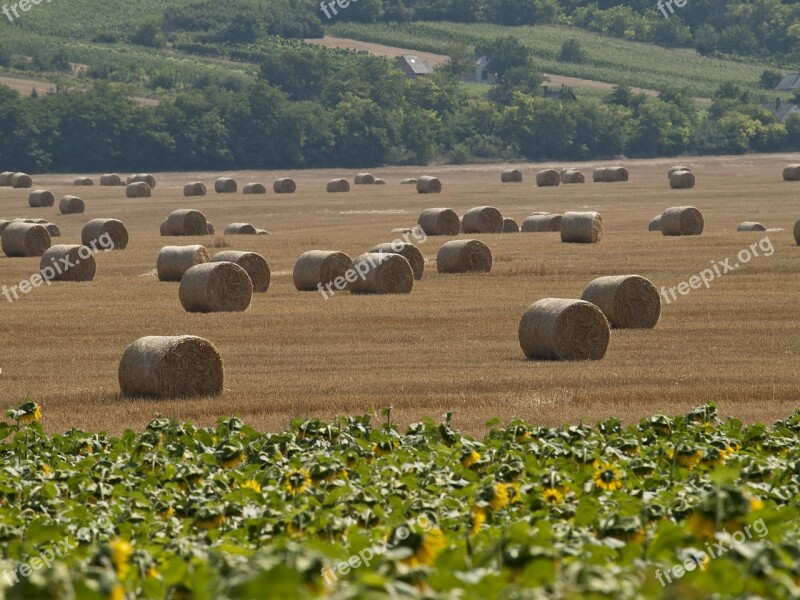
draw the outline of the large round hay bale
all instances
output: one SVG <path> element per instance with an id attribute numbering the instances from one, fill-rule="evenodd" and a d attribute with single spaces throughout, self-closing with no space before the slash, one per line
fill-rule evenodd
<path id="1" fill-rule="evenodd" d="M 568 212 L 563 215 L 560 228 L 561 236 L 561 241 L 565 243 L 598 243 L 602 240 L 603 227 L 601 215 L 596 212 Z"/>
<path id="2" fill-rule="evenodd" d="M 800 181 L 800 164 L 790 164 L 784 168 L 783 173 L 783 179 L 787 181 Z"/>
<path id="3" fill-rule="evenodd" d="M 610 337 L 610 326 L 602 311 L 592 303 L 580 300 L 553 298 L 546 298 L 533 303 L 522 316 L 518 332 L 520 345 L 527 359 L 572 361 L 579 360 L 600 360 L 606 355 Z"/>
<path id="4" fill-rule="evenodd" d="M 417 179 L 416 186 L 417 192 L 421 194 L 436 193 L 441 193 L 442 187 L 441 181 L 438 178 L 430 176 L 422 176 Z"/>
<path id="5" fill-rule="evenodd" d="M 416 185 L 418 181 L 418 179 L 417 178 L 405 178 L 400 181 L 401 185 Z"/>
<path id="6" fill-rule="evenodd" d="M 295 263 L 293 271 L 293 282 L 298 291 L 317 291 L 320 284 L 325 286 L 339 277 L 343 277 L 353 261 L 346 253 L 331 251 L 312 250 L 301 255 Z"/>
<path id="7" fill-rule="evenodd" d="M 536 182 L 538 187 L 554 187 L 560 185 L 561 181 L 560 173 L 554 169 L 546 169 L 538 172 L 536 176 Z"/>
<path id="8" fill-rule="evenodd" d="M 690 189 L 695 187 L 695 177 L 693 173 L 689 171 L 676 171 L 671 176 L 669 181 L 671 189 Z"/>
<path id="9" fill-rule="evenodd" d="M 41 224 L 48 230 L 48 232 L 52 238 L 55 237 L 61 237 L 61 232 L 57 225 L 50 223 Z"/>
<path id="10" fill-rule="evenodd" d="M 800 245 L 800 220 L 799 220 L 795 223 L 793 232 L 794 238 L 797 244 Z"/>
<path id="11" fill-rule="evenodd" d="M 0 187 L 10 187 L 11 185 L 12 179 L 14 175 L 14 172 L 7 171 L 0 173 Z"/>
<path id="12" fill-rule="evenodd" d="M 59 201 L 59 209 L 60 213 L 65 215 L 70 214 L 80 214 L 84 212 L 85 208 L 85 204 L 83 200 L 73 195 L 66 195 Z"/>
<path id="13" fill-rule="evenodd" d="M 605 182 L 605 175 L 606 167 L 602 167 L 594 169 L 593 174 L 593 182 Z"/>
<path id="14" fill-rule="evenodd" d="M 248 223 L 232 223 L 225 227 L 224 231 L 224 235 L 257 235 L 257 229 L 252 225 Z"/>
<path id="15" fill-rule="evenodd" d="M 425 234 L 429 236 L 446 235 L 458 235 L 461 225 L 458 215 L 452 209 L 446 208 L 431 208 L 423 211 L 418 218 L 418 223 Z"/>
<path id="16" fill-rule="evenodd" d="M 117 174 L 105 174 L 100 177 L 100 186 L 114 187 L 124 185 L 121 177 Z"/>
<path id="17" fill-rule="evenodd" d="M 391 253 L 367 253 L 355 258 L 348 271 L 358 274 L 354 281 L 350 282 L 347 288 L 352 294 L 406 294 L 411 292 L 413 287 L 414 273 L 408 260 L 399 254 Z"/>
<path id="18" fill-rule="evenodd" d="M 222 262 L 210 262 L 194 266 L 187 270 L 181 279 L 179 289 L 179 299 L 184 309 L 188 312 L 241 312 L 247 310 L 252 302 L 253 286 L 249 276 L 243 268 L 235 263 L 224 261 Z"/>
<path id="19" fill-rule="evenodd" d="M 637 328 L 654 328 L 659 319 L 661 307 L 660 296 L 655 286 L 647 279 L 638 275 L 625 275 L 600 277 L 594 280 L 587 286 L 580 298 L 597 306 L 604 314 L 612 327 L 632 329 Z"/>
<path id="20" fill-rule="evenodd" d="M 355 176 L 354 181 L 355 185 L 371 185 L 375 184 L 375 178 L 372 174 L 368 173 L 359 173 Z"/>
<path id="21" fill-rule="evenodd" d="M 125 226 L 121 221 L 111 218 L 97 218 L 91 220 L 84 225 L 81 234 L 81 240 L 84 245 L 90 245 L 104 236 L 111 241 L 105 243 L 113 250 L 122 250 L 126 248 L 129 240 L 129 235 Z"/>
<path id="22" fill-rule="evenodd" d="M 24 189 L 31 188 L 33 184 L 32 179 L 30 176 L 24 173 L 15 173 L 11 179 L 11 187 L 18 189 Z"/>
<path id="23" fill-rule="evenodd" d="M 751 232 L 755 231 L 758 232 L 762 232 L 766 231 L 766 227 L 762 224 L 758 222 L 743 222 L 737 226 L 737 232 Z"/>
<path id="24" fill-rule="evenodd" d="M 583 173 L 577 170 L 566 170 L 561 172 L 561 184 L 581 184 L 585 183 L 585 177 Z"/>
<path id="25" fill-rule="evenodd" d="M 168 236 L 169 234 L 167 228 L 167 223 L 168 222 L 164 221 L 160 224 L 160 235 L 163 236 Z"/>
<path id="26" fill-rule="evenodd" d="M 252 283 L 254 293 L 267 293 L 271 279 L 271 272 L 268 264 L 265 258 L 259 254 L 253 252 L 235 251 L 224 251 L 218 253 L 210 259 L 210 262 L 228 262 L 235 263 L 246 271 Z"/>
<path id="27" fill-rule="evenodd" d="M 199 337 L 185 335 L 181 336 L 149 336 L 138 339 L 125 350 L 119 365 L 118 376 L 121 394 L 130 397 L 145 397 L 168 398 L 208 396 L 216 396 L 222 394 L 224 373 L 222 360 L 218 351 L 209 341 Z"/>
<path id="28" fill-rule="evenodd" d="M 209 262 L 209 255 L 206 249 L 200 245 L 189 245 L 185 246 L 166 246 L 161 249 L 157 261 L 157 267 L 158 279 L 161 281 L 180 281 L 184 274 L 193 266 Z"/>
<path id="29" fill-rule="evenodd" d="M 559 214 L 532 214 L 523 220 L 521 227 L 522 232 L 538 233 L 543 232 L 560 232 L 563 216 Z"/>
<path id="30" fill-rule="evenodd" d="M 146 183 L 153 190 L 156 186 L 156 180 L 152 175 L 145 173 L 130 175 L 126 180 L 126 184 L 137 183 Z"/>
<path id="31" fill-rule="evenodd" d="M 248 195 L 261 195 L 267 193 L 267 189 L 265 185 L 261 183 L 256 182 L 252 182 L 245 185 L 243 189 L 243 194 Z"/>
<path id="32" fill-rule="evenodd" d="M 329 181 L 326 188 L 328 193 L 341 193 L 350 191 L 350 183 L 344 178 L 333 179 L 334 180 Z"/>
<path id="33" fill-rule="evenodd" d="M 183 197 L 190 197 L 205 196 L 207 192 L 207 189 L 204 183 L 200 182 L 190 182 L 185 185 L 183 189 Z"/>
<path id="34" fill-rule="evenodd" d="M 274 181 L 273 186 L 273 191 L 277 194 L 281 194 L 285 193 L 290 194 L 296 192 L 296 184 L 294 180 L 290 178 L 279 178 Z"/>
<path id="35" fill-rule="evenodd" d="M 4 228 L 0 242 L 4 253 L 9 257 L 33 257 L 40 256 L 51 246 L 51 238 L 48 231 L 43 225 L 19 222 L 12 222 Z"/>
<path id="36" fill-rule="evenodd" d="M 94 181 L 89 177 L 79 177 L 74 180 L 73 185 L 76 186 L 84 186 L 82 187 L 90 186 L 94 186 Z"/>
<path id="37" fill-rule="evenodd" d="M 40 260 L 40 269 L 49 281 L 74 282 L 92 281 L 96 272 L 96 261 L 89 246 L 58 244 L 52 246 L 43 253 Z M 52 276 L 47 274 L 52 272 Z"/>
<path id="38" fill-rule="evenodd" d="M 377 185 L 386 185 L 386 181 L 380 178 L 375 178 L 374 184 Z"/>
<path id="39" fill-rule="evenodd" d="M 648 227 L 648 231 L 652 232 L 654 231 L 661 232 L 661 215 L 656 215 L 650 222 Z"/>
<path id="40" fill-rule="evenodd" d="M 473 208 L 467 211 L 462 218 L 461 225 L 464 233 L 501 233 L 503 230 L 503 217 L 499 210 L 490 206 L 483 206 Z"/>
<path id="41" fill-rule="evenodd" d="M 668 180 L 671 179 L 673 174 L 680 171 L 686 171 L 691 172 L 691 168 L 687 166 L 672 166 L 668 171 Z"/>
<path id="42" fill-rule="evenodd" d="M 126 198 L 148 198 L 152 196 L 151 187 L 145 182 L 132 182 L 126 186 Z"/>
<path id="43" fill-rule="evenodd" d="M 11 221 L 5 220 L 0 220 L 0 234 L 1 236 L 3 232 L 7 226 L 11 224 Z"/>
<path id="44" fill-rule="evenodd" d="M 37 190 L 30 193 L 28 200 L 29 206 L 34 208 L 53 207 L 55 200 L 53 193 L 47 190 Z"/>
<path id="45" fill-rule="evenodd" d="M 493 259 L 491 251 L 487 245 L 477 240 L 456 240 L 444 243 L 437 254 L 437 272 L 445 273 L 491 272 Z"/>
<path id="46" fill-rule="evenodd" d="M 704 220 L 700 211 L 694 207 L 686 206 L 681 207 L 673 207 L 666 210 L 662 213 L 661 220 L 661 231 L 664 236 L 684 236 L 701 235 L 704 228 Z"/>
<path id="47" fill-rule="evenodd" d="M 216 179 L 214 187 L 216 193 L 235 193 L 238 189 L 237 183 L 234 179 L 226 177 L 221 177 Z"/>
<path id="48" fill-rule="evenodd" d="M 422 278 L 424 270 L 424 258 L 420 250 L 415 245 L 397 240 L 390 243 L 377 244 L 368 253 L 392 253 L 401 255 L 408 261 L 412 269 L 414 275 L 414 279 L 419 280 Z"/>
<path id="49" fill-rule="evenodd" d="M 629 173 L 627 169 L 618 165 L 613 167 L 607 167 L 604 171 L 604 182 L 625 182 L 629 181 Z"/>
<path id="50" fill-rule="evenodd" d="M 508 218 L 504 218 L 503 233 L 520 233 L 520 227 L 514 219 Z"/>
<path id="51" fill-rule="evenodd" d="M 202 212 L 190 209 L 179 209 L 170 214 L 162 225 L 161 231 L 161 235 L 166 236 L 200 236 L 207 235 L 208 230 L 206 217 Z"/>
<path id="52" fill-rule="evenodd" d="M 506 169 L 501 174 L 501 183 L 519 183 L 523 181 L 523 176 L 521 171 L 517 169 Z"/>

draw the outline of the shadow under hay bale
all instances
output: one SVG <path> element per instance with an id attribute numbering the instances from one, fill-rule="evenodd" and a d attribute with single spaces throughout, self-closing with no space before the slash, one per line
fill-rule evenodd
<path id="1" fill-rule="evenodd" d="M 253 252 L 235 251 L 224 251 L 218 253 L 210 259 L 210 262 L 229 262 L 234 263 L 243 268 L 247 273 L 251 280 L 254 293 L 267 293 L 271 279 L 271 271 L 265 258 L 259 254 Z"/>
<path id="2" fill-rule="evenodd" d="M 55 198 L 53 193 L 47 190 L 37 190 L 30 193 L 28 200 L 29 206 L 35 208 L 53 207 L 55 202 Z"/>
<path id="3" fill-rule="evenodd" d="M 372 248 L 368 253 L 377 253 L 398 254 L 402 256 L 409 262 L 416 280 L 420 280 L 423 277 L 425 260 L 419 248 L 412 244 L 399 241 L 394 242 L 379 244 Z"/>
<path id="4" fill-rule="evenodd" d="M 688 206 L 683 207 L 673 207 L 665 210 L 661 217 L 661 231 L 663 236 L 692 236 L 701 235 L 704 229 L 704 219 L 702 214 L 698 209 Z"/>
<path id="5" fill-rule="evenodd" d="M 592 281 L 583 292 L 581 299 L 597 306 L 604 314 L 612 327 L 629 329 L 652 328 L 658 323 L 661 307 L 660 296 L 655 286 L 646 278 L 636 275 L 600 277 Z"/>
<path id="6" fill-rule="evenodd" d="M 301 255 L 295 263 L 293 271 L 293 282 L 298 291 L 318 291 L 320 285 L 325 286 L 339 277 L 343 277 L 353 261 L 346 253 L 331 251 L 312 250 Z"/>
<path id="7" fill-rule="evenodd" d="M 201 264 L 209 262 L 209 255 L 205 247 L 198 245 L 188 245 L 186 246 L 166 246 L 161 249 L 157 261 L 157 267 L 158 279 L 161 281 L 180 281 L 184 274 L 192 267 Z"/>
<path id="8" fill-rule="evenodd" d="M 483 206 L 470 209 L 464 215 L 461 222 L 461 228 L 464 233 L 501 233 L 503 230 L 503 217 L 499 210 L 490 206 Z"/>
<path id="9" fill-rule="evenodd" d="M 426 235 L 431 236 L 437 236 L 442 235 L 451 236 L 456 235 L 460 232 L 461 223 L 459 217 L 452 209 L 446 208 L 431 208 L 423 211 L 418 218 L 418 224 Z"/>
<path id="10" fill-rule="evenodd" d="M 40 262 L 40 270 L 45 274 L 45 269 L 49 267 L 48 273 L 53 272 L 52 276 L 48 275 L 47 279 L 51 281 L 66 282 L 79 282 L 92 281 L 96 273 L 96 262 L 90 248 L 86 246 L 61 244 L 52 246 L 43 253 Z"/>
<path id="11" fill-rule="evenodd" d="M 532 360 L 557 360 L 561 361 L 598 360 L 605 356 L 610 338 L 610 326 L 603 312 L 593 304 L 580 300 L 553 298 L 545 298 L 534 303 L 524 313 L 520 323 L 518 333 L 520 345 L 526 357 Z"/>
<path id="12" fill-rule="evenodd" d="M 83 244 L 89 246 L 93 241 L 96 245 L 100 239 L 105 236 L 110 242 L 111 247 L 104 249 L 111 250 L 123 250 L 127 247 L 129 240 L 129 234 L 124 224 L 120 220 L 109 218 L 97 218 L 91 220 L 84 225 L 81 234 L 81 239 Z"/>
<path id="13" fill-rule="evenodd" d="M 247 272 L 239 265 L 232 262 L 224 261 L 222 262 L 209 262 L 191 267 L 186 271 L 181 279 L 179 289 L 179 297 L 182 307 L 188 312 L 198 312 L 202 313 L 217 312 L 241 312 L 248 309 L 252 301 L 253 285 Z"/>
<path id="14" fill-rule="evenodd" d="M 598 243 L 602 240 L 603 226 L 601 215 L 596 212 L 568 212 L 563 215 L 560 231 L 562 243 Z"/>
<path id="15" fill-rule="evenodd" d="M 51 237 L 44 225 L 20 222 L 12 222 L 5 227 L 0 238 L 0 244 L 7 257 L 39 257 L 51 246 Z"/>
<path id="16" fill-rule="evenodd" d="M 437 272 L 442 273 L 456 273 L 487 272 L 491 271 L 493 261 L 492 252 L 486 244 L 477 240 L 455 240 L 442 245 L 437 255 Z"/>
<path id="17" fill-rule="evenodd" d="M 85 210 L 85 204 L 83 200 L 73 195 L 66 195 L 59 201 L 59 212 L 64 215 L 73 214 L 82 214 Z"/>

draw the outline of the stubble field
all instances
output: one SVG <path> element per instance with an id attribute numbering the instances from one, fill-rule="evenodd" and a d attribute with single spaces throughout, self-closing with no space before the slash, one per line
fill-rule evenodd
<path id="1" fill-rule="evenodd" d="M 627 161 L 632 181 L 621 184 L 591 184 L 592 164 L 577 164 L 590 182 L 547 189 L 535 188 L 534 173 L 545 165 L 525 165 L 523 184 L 499 184 L 502 165 L 374 169 L 387 186 L 354 186 L 348 194 L 326 194 L 324 182 L 339 175 L 352 180 L 355 170 L 229 173 L 241 184 L 287 175 L 297 180 L 298 193 L 279 197 L 213 194 L 214 173 L 156 174 L 158 184 L 151 199 L 125 199 L 124 188 L 75 188 L 66 174 L 34 177 L 34 188 L 47 187 L 59 198 L 69 192 L 81 196 L 88 206 L 84 215 L 60 215 L 56 208 L 28 209 L 28 190 L 0 189 L 0 218 L 44 217 L 59 225 L 62 235 L 54 243 L 79 243 L 82 225 L 91 218 L 112 217 L 124 221 L 132 238 L 126 250 L 98 254 L 96 279 L 90 283 L 59 283 L 36 289 L 10 304 L 0 295 L 0 381 L 8 408 L 29 397 L 42 404 L 44 428 L 59 432 L 74 427 L 118 433 L 127 428 L 142 428 L 156 413 L 209 425 L 219 416 L 240 413 L 251 427 L 282 430 L 292 418 L 364 413 L 390 405 L 400 423 L 454 411 L 454 424 L 467 433 L 482 434 L 486 419 L 520 417 L 546 425 L 594 421 L 611 415 L 630 421 L 658 412 L 678 414 L 704 402 L 717 401 L 721 415 L 770 422 L 794 413 L 800 393 L 800 321 L 797 317 L 800 253 L 790 231 L 800 215 L 800 185 L 780 180 L 788 155 L 688 159 L 699 181 L 695 190 L 670 191 L 665 173 L 673 160 Z M 491 205 L 520 222 L 532 211 L 598 210 L 603 217 L 606 232 L 600 245 L 561 244 L 558 234 L 473 235 L 490 246 L 495 258 L 491 275 L 437 275 L 434 257 L 447 238 L 430 237 L 419 246 L 426 259 L 426 273 L 410 295 L 370 297 L 340 293 L 326 301 L 318 292 L 296 292 L 290 275 L 297 256 L 310 249 L 341 250 L 353 257 L 395 237 L 391 229 L 413 225 L 422 209 L 446 205 L 460 214 L 479 205 Z M 577 297 L 594 277 L 636 273 L 651 279 L 658 288 L 675 286 L 716 262 L 730 258 L 767 236 L 775 250 L 662 307 L 661 322 L 651 331 L 614 331 L 604 360 L 579 364 L 525 361 L 517 339 L 518 321 L 528 305 L 543 297 Z M 155 274 L 156 257 L 162 245 L 201 243 L 214 255 L 222 241 L 231 249 L 256 251 L 267 258 L 273 274 L 268 294 L 256 294 L 247 313 L 187 314 L 180 306 L 177 283 L 159 283 Z M 226 365 L 222 397 L 166 401 L 120 399 L 116 370 L 125 347 L 142 335 L 199 335 L 215 343 Z M 199 208 L 221 233 L 227 223 L 245 221 L 269 231 L 269 236 L 160 238 L 158 225 L 173 209 Z M 670 238 L 646 230 L 651 218 L 669 206 L 694 205 L 705 215 L 706 231 L 700 238 Z M 39 258 L 0 258 L 0 285 L 14 286 L 38 271 Z M 399 180 L 422 173 L 438 174 L 445 186 L 441 195 L 420 195 Z M 183 183 L 202 179 L 211 190 L 205 198 L 182 198 Z M 737 224 L 750 219 L 784 232 L 736 233 Z"/>

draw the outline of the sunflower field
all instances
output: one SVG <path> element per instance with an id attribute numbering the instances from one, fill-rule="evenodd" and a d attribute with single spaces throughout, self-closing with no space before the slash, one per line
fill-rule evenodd
<path id="1" fill-rule="evenodd" d="M 719 420 L 714 405 L 701 406 L 681 417 L 656 416 L 628 427 L 613 418 L 591 426 L 538 427 L 521 421 L 487 423 L 487 435 L 479 441 L 454 430 L 449 413 L 439 422 L 424 420 L 400 432 L 387 408 L 380 417 L 356 416 L 331 422 L 297 421 L 284 433 L 258 433 L 236 417 L 221 419 L 213 429 L 156 417 L 142 432 L 127 431 L 118 438 L 74 429 L 63 435 L 46 435 L 41 425 L 42 412 L 34 401 L 7 412 L 7 422 L 0 423 L 0 599 L 87 599 L 438 598 L 524 599 L 567 598 L 797 598 L 800 594 L 800 448 L 800 412 L 771 426 Z"/>

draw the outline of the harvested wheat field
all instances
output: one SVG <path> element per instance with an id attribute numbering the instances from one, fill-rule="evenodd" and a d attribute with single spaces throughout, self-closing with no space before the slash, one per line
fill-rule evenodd
<path id="1" fill-rule="evenodd" d="M 297 182 L 296 194 L 251 196 L 241 194 L 184 198 L 183 187 L 188 180 L 211 186 L 220 173 L 159 173 L 151 198 L 126 199 L 122 188 L 87 187 L 80 191 L 87 207 L 83 215 L 60 215 L 56 207 L 30 209 L 27 189 L 0 188 L 0 219 L 43 217 L 59 226 L 63 244 L 79 244 L 84 223 L 99 217 L 124 221 L 130 241 L 123 251 L 97 253 L 93 282 L 55 282 L 32 290 L 10 303 L 0 295 L 0 381 L 8 407 L 30 397 L 42 405 L 44 427 L 55 432 L 75 427 L 119 433 L 126 427 L 142 429 L 156 413 L 206 424 L 235 411 L 256 429 L 283 430 L 293 417 L 352 415 L 391 405 L 400 423 L 453 411 L 455 425 L 467 433 L 482 434 L 487 418 L 519 416 L 539 424 L 591 422 L 610 416 L 633 420 L 658 412 L 677 414 L 710 400 L 718 403 L 721 415 L 768 422 L 794 413 L 800 392 L 800 318 L 800 250 L 791 233 L 800 215 L 800 183 L 783 181 L 783 167 L 797 158 L 787 154 L 693 159 L 696 188 L 671 191 L 663 179 L 674 159 L 621 162 L 630 173 L 629 182 L 536 188 L 536 173 L 548 165 L 525 165 L 522 184 L 498 187 L 498 177 L 509 165 L 370 169 L 386 186 L 354 186 L 349 194 L 327 194 L 326 183 L 337 176 L 352 179 L 358 171 L 227 172 L 238 181 L 270 181 L 286 175 Z M 558 232 L 537 235 L 479 234 L 431 237 L 417 244 L 427 262 L 424 276 L 408 295 L 297 292 L 291 271 L 298 257 L 308 250 L 337 250 L 355 258 L 378 244 L 401 238 L 393 229 L 413 227 L 423 209 L 447 206 L 459 214 L 488 203 L 519 223 L 534 211 L 601 213 L 604 232 L 599 244 L 562 244 Z M 667 304 L 662 296 L 661 318 L 654 329 L 613 329 L 605 358 L 588 362 L 539 362 L 526 360 L 517 337 L 520 318 L 531 304 L 543 298 L 578 298 L 589 283 L 601 276 L 638 274 L 662 290 L 686 282 L 716 261 L 738 263 L 737 254 L 767 236 L 774 250 Z M 140 337 L 196 335 L 211 342 L 221 355 L 225 370 L 222 396 L 187 400 L 120 399 L 118 368 L 125 349 Z M 181 306 L 176 282 L 159 282 L 155 268 L 161 247 L 202 243 L 212 255 L 224 249 L 256 252 L 266 259 L 272 274 L 268 293 L 255 295 L 247 312 L 187 313 Z M 213 223 L 258 222 L 270 235 L 163 238 L 158 227 L 172 211 L 188 208 L 199 210 Z M 490 273 L 438 274 L 434 258 L 444 242 L 470 237 L 490 247 L 494 262 Z M 652 216 L 674 206 L 694 206 L 702 212 L 706 226 L 701 236 L 671 237 L 647 232 Z M 40 257 L 0 258 L 0 285 L 14 286 L 38 272 Z M 72 191 L 76 174 L 34 176 L 34 182 L 61 197 Z M 400 181 L 426 173 L 438 176 L 444 186 L 439 196 L 420 194 Z M 742 221 L 761 221 L 783 231 L 736 233 Z M 587 163 L 570 166 L 590 174 L 600 163 Z"/>

